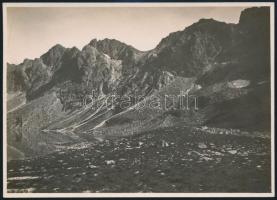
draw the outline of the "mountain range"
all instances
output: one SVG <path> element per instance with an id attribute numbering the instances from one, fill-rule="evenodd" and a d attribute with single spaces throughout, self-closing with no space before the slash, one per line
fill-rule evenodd
<path id="1" fill-rule="evenodd" d="M 142 133 L 159 128 L 184 126 L 193 127 L 203 126 L 254 132 L 259 131 L 270 132 L 270 13 L 268 7 L 256 7 L 243 10 L 238 24 L 230 24 L 212 19 L 202 19 L 181 31 L 175 32 L 162 39 L 156 47 L 149 51 L 140 51 L 136 48 L 114 39 L 92 40 L 81 49 L 75 48 L 66 48 L 59 44 L 54 46 L 38 58 L 32 59 L 25 59 L 20 65 L 7 64 L 7 104 L 8 108 L 7 119 L 8 153 L 9 159 L 14 159 L 45 154 L 57 149 L 64 145 L 88 141 L 101 141 L 107 138 L 111 138 Z M 112 95 L 127 96 L 140 96 L 148 103 L 154 98 L 159 98 L 165 95 L 177 95 L 186 90 L 197 99 L 197 109 L 177 109 L 173 106 L 168 109 L 160 109 L 153 107 L 147 107 L 139 108 L 139 102 L 133 103 L 130 107 L 122 108 L 118 103 L 110 107 L 100 106 L 94 107 L 97 103 L 101 105 Z M 91 100 L 91 96 L 98 97 L 96 101 Z M 23 123 L 18 126 L 18 119 Z M 17 138 L 20 131 L 21 137 Z"/>

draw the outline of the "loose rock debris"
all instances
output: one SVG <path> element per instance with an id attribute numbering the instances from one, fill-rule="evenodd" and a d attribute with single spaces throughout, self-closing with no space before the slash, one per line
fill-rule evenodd
<path id="1" fill-rule="evenodd" d="M 216 131 L 225 132 L 215 129 L 211 134 L 208 127 L 199 128 L 175 127 L 173 128 L 164 128 L 136 135 L 96 143 L 75 145 L 75 147 L 64 148 L 51 154 L 26 160 L 16 160 L 8 162 L 8 191 L 17 193 L 34 192 L 44 192 L 48 193 L 55 192 L 125 192 L 270 192 L 271 177 L 270 170 L 271 165 L 270 158 L 270 139 L 265 137 L 251 136 L 244 134 L 217 134 Z"/>

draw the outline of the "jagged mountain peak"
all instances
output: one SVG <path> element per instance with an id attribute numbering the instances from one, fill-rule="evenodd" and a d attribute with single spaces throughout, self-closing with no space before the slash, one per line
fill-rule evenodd
<path id="1" fill-rule="evenodd" d="M 110 39 L 106 38 L 102 40 L 100 40 L 94 39 L 90 41 L 89 45 L 95 47 L 98 51 L 103 53 L 107 55 L 113 59 L 121 60 L 125 62 L 126 60 L 127 64 L 129 64 L 136 61 L 138 55 L 143 53 L 132 46 L 124 43 L 115 39 Z"/>
<path id="2" fill-rule="evenodd" d="M 242 11 L 239 22 L 238 26 L 239 26 L 241 30 L 247 34 L 251 32 L 252 33 L 256 33 L 253 35 L 260 34 L 267 34 L 268 31 L 267 31 L 270 27 L 270 8 L 268 7 L 255 7 L 253 8 L 248 8 Z M 265 36 L 269 38 L 269 35 Z"/>
<path id="3" fill-rule="evenodd" d="M 202 23 L 213 22 L 219 22 L 212 18 L 202 18 L 200 19 L 199 19 L 198 23 Z"/>
<path id="4" fill-rule="evenodd" d="M 25 58 L 22 63 L 23 64 L 25 64 L 31 62 L 32 60 L 28 58 Z"/>
<path id="5" fill-rule="evenodd" d="M 44 54 L 40 57 L 46 65 L 51 66 L 56 66 L 59 62 L 61 59 L 63 55 L 66 50 L 66 48 L 59 44 L 57 44 L 51 48 Z"/>
<path id="6" fill-rule="evenodd" d="M 80 49 L 75 46 L 74 45 L 71 49 L 73 50 L 71 51 L 80 51 Z"/>
<path id="7" fill-rule="evenodd" d="M 225 32 L 230 32 L 232 28 L 235 24 L 229 24 L 224 22 L 218 21 L 212 18 L 203 18 L 182 30 L 170 33 L 169 35 L 163 38 L 153 51 L 158 52 L 159 52 L 165 48 L 175 46 L 179 46 L 183 44 L 187 44 L 193 41 L 193 38 L 197 39 L 201 38 L 201 35 L 209 35 L 214 36 L 222 34 L 224 34 L 222 35 L 229 34 Z M 224 36 L 220 39 L 225 40 Z"/>
<path id="8" fill-rule="evenodd" d="M 42 57 L 45 55 L 50 54 L 54 52 L 64 52 L 66 49 L 66 47 L 65 47 L 60 44 L 55 44 L 57 45 L 52 46 L 46 53 L 41 56 Z"/>
<path id="9" fill-rule="evenodd" d="M 72 54 L 76 54 L 80 52 L 81 52 L 78 48 L 74 46 L 74 47 L 67 49 L 66 52 L 71 52 Z"/>
<path id="10" fill-rule="evenodd" d="M 253 22 L 258 19 L 261 19 L 268 18 L 270 14 L 269 10 L 271 9 L 268 7 L 250 7 L 252 8 L 247 8 L 242 11 L 240 17 L 239 23 L 241 24 L 245 23 L 249 23 L 250 21 L 254 21 Z"/>
<path id="11" fill-rule="evenodd" d="M 96 47 L 101 46 L 107 45 L 112 46 L 118 47 L 125 48 L 127 47 L 132 49 L 136 51 L 140 51 L 138 50 L 134 47 L 118 40 L 116 39 L 105 38 L 101 40 L 93 39 L 90 41 L 89 45 Z"/>
<path id="12" fill-rule="evenodd" d="M 219 21 L 213 18 L 202 18 L 198 20 L 199 21 L 193 24 L 213 24 L 211 23 L 218 24 L 234 24 L 232 23 L 228 23 L 221 21 Z"/>
<path id="13" fill-rule="evenodd" d="M 50 50 L 59 49 L 64 49 L 66 48 L 62 45 L 58 43 L 59 44 L 54 45 Z"/>

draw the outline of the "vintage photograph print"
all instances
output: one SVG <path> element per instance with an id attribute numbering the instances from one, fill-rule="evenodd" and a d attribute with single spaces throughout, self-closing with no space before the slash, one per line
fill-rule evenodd
<path id="1" fill-rule="evenodd" d="M 269 197 L 275 194 L 274 147 L 274 3 L 222 3 L 3 3 L 3 10 L 3 158 L 3 193 L 5 197 Z"/>

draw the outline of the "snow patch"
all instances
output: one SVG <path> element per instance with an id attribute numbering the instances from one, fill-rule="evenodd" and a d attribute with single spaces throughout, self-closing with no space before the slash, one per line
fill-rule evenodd
<path id="1" fill-rule="evenodd" d="M 231 88 L 242 88 L 247 87 L 250 83 L 250 81 L 249 80 L 245 80 L 240 79 L 236 80 L 233 81 L 229 82 L 228 81 L 228 86 Z"/>
<path id="2" fill-rule="evenodd" d="M 103 53 L 105 57 L 111 59 L 110 56 L 104 53 Z"/>
<path id="3" fill-rule="evenodd" d="M 41 177 L 33 176 L 23 176 L 21 177 L 12 177 L 8 178 L 8 181 L 15 180 L 31 180 L 40 178 Z"/>

